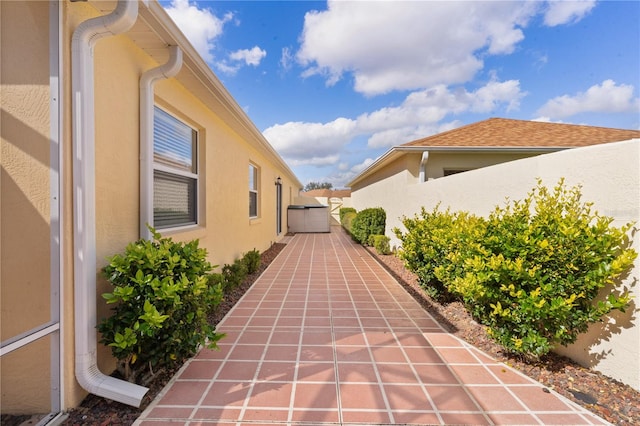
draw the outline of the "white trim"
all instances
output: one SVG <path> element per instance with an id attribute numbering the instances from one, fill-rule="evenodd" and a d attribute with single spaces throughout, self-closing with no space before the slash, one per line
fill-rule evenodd
<path id="1" fill-rule="evenodd" d="M 62 63 L 62 4 L 56 0 L 50 2 L 49 13 L 50 29 L 49 33 L 50 45 L 49 51 L 50 59 L 50 132 L 51 149 L 50 156 L 50 228 L 51 238 L 50 267 L 52 292 L 51 297 L 51 318 L 58 326 L 56 331 L 51 340 L 51 357 L 50 361 L 51 377 L 51 412 L 56 413 L 61 412 L 63 405 L 63 374 L 64 370 L 62 321 L 63 291 L 62 269 L 63 265 L 62 256 L 63 251 L 62 224 L 62 172 L 63 168 L 62 135 L 63 122 L 62 95 L 63 70 Z"/>
<path id="2" fill-rule="evenodd" d="M 111 13 L 86 20 L 80 23 L 73 32 L 71 49 L 72 83 L 73 201 L 74 225 L 73 231 L 74 245 L 74 315 L 75 337 L 75 375 L 78 382 L 88 392 L 133 406 L 139 407 L 148 389 L 138 385 L 106 375 L 99 370 L 97 364 L 97 334 L 95 328 L 97 323 L 96 288 L 96 273 L 97 269 L 96 248 L 95 177 L 95 132 L 94 71 L 93 48 L 100 39 L 128 31 L 135 23 L 138 13 L 138 1 L 119 0 L 116 7 Z"/>
<path id="3" fill-rule="evenodd" d="M 197 94 L 198 98 L 226 123 L 238 133 L 240 137 L 275 164 L 282 175 L 286 175 L 299 190 L 303 186 L 289 166 L 269 143 L 264 136 L 250 119 L 244 110 L 231 95 L 209 66 L 200 55 L 164 9 L 162 5 L 156 1 L 150 1 L 146 7 L 141 8 L 140 15 L 161 40 L 168 45 L 177 45 L 182 48 L 184 55 L 184 64 L 185 72 L 176 77 L 186 88 Z M 194 84 L 202 84 L 202 89 L 194 90 Z M 189 73 L 193 78 L 186 77 Z"/>
<path id="4" fill-rule="evenodd" d="M 198 180 L 199 173 L 192 173 L 188 172 L 157 162 L 153 162 L 153 170 L 156 170 L 171 174 L 189 178 L 196 180 Z M 151 188 L 153 189 L 153 182 L 152 180 Z"/>
<path id="5" fill-rule="evenodd" d="M 38 328 L 30 330 L 18 336 L 15 337 L 11 343 L 4 344 L 0 349 L 0 356 L 4 356 L 33 342 L 41 338 L 60 330 L 60 326 L 58 322 L 52 323 L 50 321 L 50 325 L 38 329 Z"/>
<path id="6" fill-rule="evenodd" d="M 179 117 L 166 108 L 155 104 L 151 109 L 153 115 L 156 108 L 162 111 L 190 129 L 195 133 L 195 163 L 196 173 L 188 172 L 175 167 L 154 161 L 153 160 L 155 154 L 153 137 L 154 127 L 154 120 L 151 125 L 150 143 L 151 147 L 151 176 L 150 185 L 147 189 L 151 194 L 151 219 L 150 223 L 158 230 L 167 231 L 172 231 L 179 228 L 200 225 L 202 222 L 200 209 L 201 203 L 201 187 L 200 174 L 203 167 L 200 159 L 201 127 L 194 125 Z M 155 188 L 153 172 L 157 170 L 172 175 L 188 178 L 195 181 L 195 222 L 183 223 L 172 226 L 157 228 L 153 212 L 154 204 L 153 195 Z M 145 225 L 145 230 L 148 235 L 142 238 L 151 239 L 151 234 Z M 140 191 L 144 189 L 141 186 Z"/>
<path id="7" fill-rule="evenodd" d="M 260 218 L 260 204 L 259 200 L 260 194 L 260 169 L 254 162 L 249 162 L 249 166 L 250 170 L 253 169 L 254 173 L 253 179 L 254 181 L 254 189 L 249 185 L 249 193 L 255 193 L 256 204 L 255 209 L 256 207 L 256 214 L 252 216 L 251 213 L 251 205 L 249 205 L 249 219 L 255 219 Z"/>
<path id="8" fill-rule="evenodd" d="M 394 146 L 384 153 L 349 182 L 347 183 L 346 187 L 352 187 L 361 180 L 375 172 L 379 168 L 396 158 L 400 157 L 405 153 L 422 153 L 426 151 L 444 153 L 525 153 L 538 154 L 555 152 L 575 148 L 573 147 L 502 147 L 498 146 L 476 147 L 467 147 L 463 146 L 457 147 L 433 146 L 401 146 Z"/>
<path id="9" fill-rule="evenodd" d="M 52 413 L 47 417 L 52 417 L 61 410 L 63 404 L 62 395 L 62 354 L 61 311 L 62 301 L 61 270 L 62 266 L 61 253 L 61 190 L 61 165 L 62 161 L 61 134 L 62 122 L 61 91 L 60 87 L 62 70 L 60 58 L 62 49 L 61 20 L 61 4 L 56 0 L 52 0 L 49 4 L 49 85 L 50 91 L 49 104 L 50 126 L 49 196 L 50 212 L 50 244 L 49 287 L 50 315 L 48 321 L 39 326 L 11 338 L 4 342 L 0 343 L 0 358 L 16 350 L 24 347 L 44 337 L 51 335 L 49 360 L 50 366 L 50 409 Z"/>
<path id="10" fill-rule="evenodd" d="M 140 215 L 139 232 L 140 238 L 148 239 L 152 237 L 146 224 L 153 224 L 153 190 L 154 150 L 153 143 L 154 121 L 154 84 L 159 79 L 171 78 L 176 75 L 182 67 L 182 50 L 177 46 L 170 46 L 170 57 L 167 63 L 144 72 L 140 79 L 140 190 Z"/>

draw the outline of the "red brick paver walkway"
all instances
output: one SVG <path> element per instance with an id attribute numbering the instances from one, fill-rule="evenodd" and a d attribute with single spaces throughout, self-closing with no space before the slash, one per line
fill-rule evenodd
<path id="1" fill-rule="evenodd" d="M 220 342 L 221 351 L 203 350 L 186 364 L 136 422 L 139 426 L 234 424 L 244 425 L 427 424 L 538 424 L 587 425 L 607 423 L 596 416 L 444 331 L 440 326 L 376 261 L 365 249 L 355 244 L 338 228 L 329 234 L 297 234 L 217 328 L 228 335 Z"/>

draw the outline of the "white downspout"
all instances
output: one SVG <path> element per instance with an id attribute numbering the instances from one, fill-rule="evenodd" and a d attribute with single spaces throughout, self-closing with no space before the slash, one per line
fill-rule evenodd
<path id="1" fill-rule="evenodd" d="M 177 46 L 170 46 L 170 56 L 168 62 L 143 73 L 140 79 L 140 219 L 139 230 L 141 239 L 151 239 L 151 234 L 146 224 L 153 224 L 153 183 L 153 135 L 154 113 L 154 85 L 157 80 L 171 78 L 179 72 L 182 66 L 182 50 Z"/>
<path id="2" fill-rule="evenodd" d="M 75 372 L 77 381 L 88 392 L 126 404 L 139 407 L 148 389 L 144 387 L 108 376 L 99 371 L 97 364 L 97 344 L 96 327 L 97 321 L 96 278 L 97 267 L 96 256 L 95 179 L 94 69 L 93 48 L 99 39 L 124 32 L 131 28 L 137 19 L 138 9 L 138 0 L 129 1 L 119 0 L 116 9 L 107 15 L 89 19 L 81 23 L 74 32 L 72 42 L 72 93 L 73 141 L 73 193 L 74 215 L 74 274 Z"/>
<path id="3" fill-rule="evenodd" d="M 424 151 L 422 155 L 420 166 L 419 180 L 419 184 L 427 181 L 427 174 L 426 165 L 428 161 L 429 157 L 429 151 Z"/>

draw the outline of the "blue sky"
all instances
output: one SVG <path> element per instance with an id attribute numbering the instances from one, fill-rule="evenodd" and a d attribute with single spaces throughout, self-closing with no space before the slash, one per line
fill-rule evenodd
<path id="1" fill-rule="evenodd" d="M 252 120 L 302 181 L 330 182 L 337 188 L 342 187 L 385 151 L 396 145 L 492 117 L 559 122 L 640 130 L 640 2 L 636 1 L 414 1 L 216 1 L 166 0 L 161 3 Z"/>

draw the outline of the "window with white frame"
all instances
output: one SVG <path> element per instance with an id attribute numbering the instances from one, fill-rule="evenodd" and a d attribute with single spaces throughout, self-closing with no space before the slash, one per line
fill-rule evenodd
<path id="1" fill-rule="evenodd" d="M 188 225 L 197 224 L 198 164 L 197 144 L 198 132 L 174 116 L 155 106 L 154 115 L 154 200 L 153 205 L 154 227 L 158 229 Z"/>
<path id="2" fill-rule="evenodd" d="M 258 200 L 259 178 L 259 170 L 255 165 L 251 164 L 249 166 L 249 214 L 250 218 L 254 218 L 258 217 Z"/>

